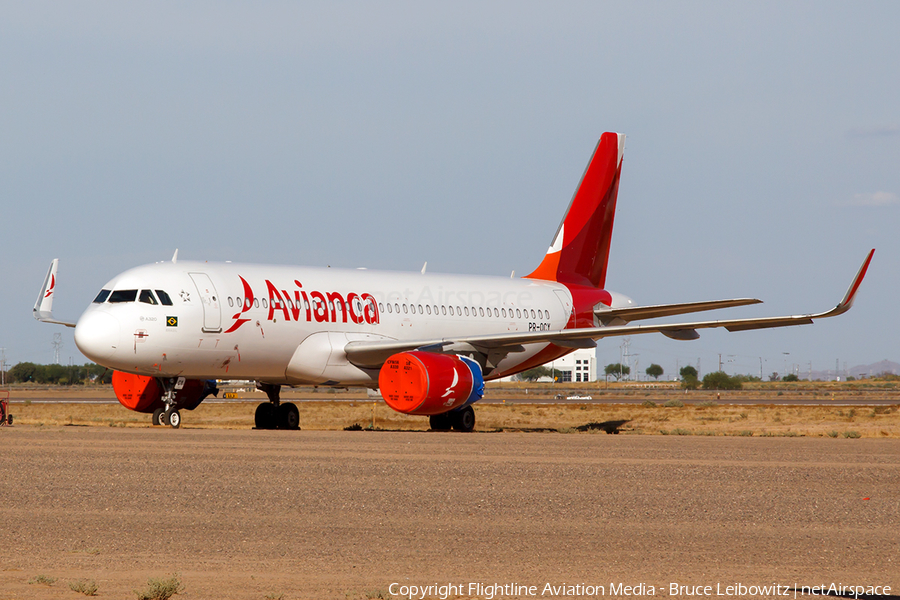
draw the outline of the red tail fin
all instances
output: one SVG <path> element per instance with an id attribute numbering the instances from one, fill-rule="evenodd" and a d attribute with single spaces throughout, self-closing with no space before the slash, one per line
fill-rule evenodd
<path id="1" fill-rule="evenodd" d="M 527 278 L 555 281 L 604 288 L 625 139 L 623 134 L 607 132 L 602 135 L 551 246 L 540 265 Z"/>

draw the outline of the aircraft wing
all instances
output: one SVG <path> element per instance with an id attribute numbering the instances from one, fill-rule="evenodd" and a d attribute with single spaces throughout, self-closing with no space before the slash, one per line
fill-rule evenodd
<path id="1" fill-rule="evenodd" d="M 653 333 L 660 333 L 676 340 L 698 339 L 698 329 L 724 328 L 731 332 L 809 324 L 818 319 L 836 316 L 847 312 L 851 307 L 874 253 L 874 248 L 866 257 L 843 299 L 832 309 L 821 313 L 745 319 L 716 320 L 666 324 L 623 325 L 553 331 L 512 333 L 425 340 L 369 341 L 356 341 L 346 344 L 345 351 L 349 361 L 362 367 L 378 367 L 393 354 L 404 351 L 417 350 L 437 352 L 488 352 L 502 350 L 508 353 L 522 351 L 524 344 L 539 343 L 549 343 L 569 347 L 595 347 L 595 340 L 609 337 Z M 755 302 L 744 300 L 726 301 L 721 302 L 739 302 L 750 304 Z M 665 310 L 665 306 L 648 308 Z"/>
<path id="2" fill-rule="evenodd" d="M 617 308 L 600 309 L 593 311 L 599 321 L 605 325 L 619 325 L 636 320 L 647 319 L 740 306 L 762 303 L 760 299 L 744 298 L 742 299 L 735 299 L 674 304 L 644 306 Z"/>
<path id="3" fill-rule="evenodd" d="M 58 259 L 53 259 L 36 302 L 33 309 L 33 315 L 38 321 L 55 324 L 59 324 L 75 328 L 75 323 L 66 322 L 55 319 L 52 314 L 52 306 L 56 285 L 56 278 L 58 266 Z"/>

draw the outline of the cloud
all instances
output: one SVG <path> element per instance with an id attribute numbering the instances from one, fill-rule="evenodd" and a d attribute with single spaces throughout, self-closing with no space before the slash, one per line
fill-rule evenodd
<path id="1" fill-rule="evenodd" d="M 880 191 L 872 193 L 858 193 L 854 195 L 852 199 L 844 204 L 848 206 L 865 207 L 875 207 L 888 206 L 900 204 L 900 196 L 894 193 Z"/>
<path id="2" fill-rule="evenodd" d="M 859 127 L 850 129 L 847 133 L 847 137 L 852 138 L 887 137 L 890 137 L 900 135 L 900 125 L 895 124 L 870 127 Z"/>

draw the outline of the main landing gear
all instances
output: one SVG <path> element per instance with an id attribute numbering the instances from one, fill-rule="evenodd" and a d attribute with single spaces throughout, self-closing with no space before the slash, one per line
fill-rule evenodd
<path id="1" fill-rule="evenodd" d="M 429 423 L 432 430 L 437 431 L 448 431 L 452 429 L 464 432 L 470 432 L 474 430 L 475 422 L 475 414 L 472 406 L 465 406 L 463 408 L 436 415 L 429 416 Z"/>
<path id="2" fill-rule="evenodd" d="M 257 388 L 266 393 L 270 401 L 259 404 L 255 413 L 255 429 L 282 429 L 299 430 L 299 411 L 294 403 L 280 401 L 280 385 L 257 383 Z"/>

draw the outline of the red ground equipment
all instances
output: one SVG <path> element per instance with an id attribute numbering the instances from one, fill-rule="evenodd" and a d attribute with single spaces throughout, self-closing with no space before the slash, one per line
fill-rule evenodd
<path id="1" fill-rule="evenodd" d="M 13 418 L 9 411 L 9 390 L 0 390 L 0 426 L 12 426 Z"/>

